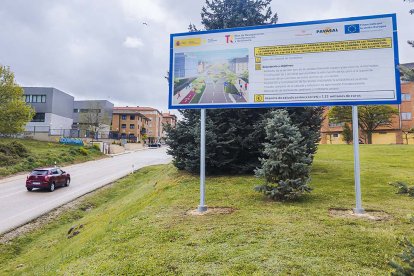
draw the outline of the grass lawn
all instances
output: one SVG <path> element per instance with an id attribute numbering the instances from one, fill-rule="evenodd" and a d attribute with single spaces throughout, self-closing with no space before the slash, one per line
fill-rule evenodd
<path id="1" fill-rule="evenodd" d="M 252 189 L 259 181 L 251 176 L 224 176 L 207 178 L 207 190 L 206 199 L 209 206 L 231 207 L 236 209 L 234 213 L 191 216 L 185 212 L 197 206 L 199 195 L 198 177 L 177 171 L 172 165 L 156 166 L 142 169 L 130 176 L 120 180 L 115 185 L 84 198 L 81 206 L 62 215 L 55 221 L 8 243 L 0 245 L 0 274 L 69 275 L 239 275 L 389 275 L 390 269 L 387 262 L 402 250 L 398 245 L 398 239 L 405 236 L 414 240 L 413 225 L 408 216 L 414 213 L 414 199 L 404 195 L 395 194 L 395 188 L 387 184 L 388 181 L 401 180 L 414 183 L 414 146 L 368 145 L 361 146 L 361 170 L 363 207 L 367 209 L 382 210 L 391 215 L 391 219 L 384 221 L 370 221 L 358 219 L 330 217 L 327 212 L 331 208 L 354 208 L 354 191 L 352 146 L 342 145 L 322 145 L 315 159 L 312 176 L 312 186 L 315 190 L 300 202 L 292 203 L 271 202 Z M 68 239 L 67 234 L 69 227 L 83 225 L 78 235 Z"/>
<path id="2" fill-rule="evenodd" d="M 50 166 L 54 165 L 55 163 L 60 166 L 92 160 L 105 157 L 98 149 L 91 148 L 86 151 L 78 150 L 82 147 L 73 145 L 65 145 L 53 142 L 46 142 L 27 139 L 18 139 L 0 138 L 0 144 L 7 144 L 13 141 L 21 142 L 29 151 L 29 156 L 25 158 L 17 158 L 12 161 L 15 163 L 10 163 L 7 165 L 0 165 L 0 177 L 2 177 L 20 172 L 30 171 L 32 169 L 37 167 Z"/>

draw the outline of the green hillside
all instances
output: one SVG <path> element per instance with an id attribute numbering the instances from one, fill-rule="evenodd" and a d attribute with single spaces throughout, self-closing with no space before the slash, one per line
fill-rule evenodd
<path id="1" fill-rule="evenodd" d="M 269 201 L 252 189 L 259 181 L 252 176 L 220 176 L 207 178 L 207 192 L 206 199 L 209 206 L 233 208 L 234 212 L 227 214 L 190 215 L 188 211 L 197 207 L 199 194 L 198 177 L 177 171 L 172 165 L 155 166 L 142 169 L 130 176 L 120 180 L 113 186 L 86 197 L 76 209 L 62 215 L 55 221 L 31 233 L 0 246 L 0 274 L 67 275 L 284 275 L 388 275 L 390 271 L 387 262 L 402 250 L 398 245 L 398 239 L 405 236 L 414 241 L 414 223 L 410 221 L 410 215 L 414 214 L 414 198 L 396 194 L 396 189 L 386 183 L 390 181 L 401 180 L 414 183 L 414 146 L 368 145 L 361 146 L 362 194 L 364 208 L 384 211 L 389 215 L 388 219 L 381 221 L 334 217 L 328 213 L 331 208 L 354 208 L 354 192 L 352 146 L 342 145 L 325 145 L 320 147 L 314 163 L 311 185 L 315 190 L 300 202 L 292 203 L 280 203 Z M 76 229 L 68 236 L 68 231 L 73 225 Z M 73 236 L 75 230 L 80 232 Z"/>
<path id="2" fill-rule="evenodd" d="M 65 145 L 54 142 L 47 142 L 28 139 L 20 139 L 0 138 L 0 177 L 22 172 L 26 172 L 32 170 L 33 168 L 57 165 L 60 166 L 103 158 L 105 156 L 97 149 L 92 147 L 86 148 L 74 145 Z M 18 154 L 9 151 L 13 149 L 13 144 L 18 146 Z M 26 154 L 21 154 L 23 152 Z"/>

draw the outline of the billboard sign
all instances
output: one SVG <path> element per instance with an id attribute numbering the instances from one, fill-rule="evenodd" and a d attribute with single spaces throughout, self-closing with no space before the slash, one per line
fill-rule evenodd
<path id="1" fill-rule="evenodd" d="M 401 101 L 398 66 L 398 56 L 396 22 L 395 14 L 369 16 L 306 22 L 184 33 L 172 34 L 170 42 L 170 74 L 169 109 L 201 108 L 219 108 L 291 106 L 365 105 L 370 104 L 397 104 Z"/>

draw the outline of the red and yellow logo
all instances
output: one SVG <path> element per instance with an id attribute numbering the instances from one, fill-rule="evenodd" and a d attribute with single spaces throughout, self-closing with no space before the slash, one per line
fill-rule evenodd
<path id="1" fill-rule="evenodd" d="M 234 43 L 234 36 L 232 35 L 225 35 L 226 41 L 226 43 Z"/>
<path id="2" fill-rule="evenodd" d="M 186 39 L 179 39 L 175 40 L 175 44 L 174 42 L 175 47 L 186 47 L 195 46 L 199 46 L 203 43 L 202 42 L 201 38 L 190 38 Z"/>

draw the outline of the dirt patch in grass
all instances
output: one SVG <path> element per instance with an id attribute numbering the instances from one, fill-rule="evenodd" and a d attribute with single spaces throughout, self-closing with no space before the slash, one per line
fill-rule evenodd
<path id="1" fill-rule="evenodd" d="M 203 212 L 199 212 L 198 209 L 192 209 L 187 211 L 186 214 L 186 215 L 197 216 L 212 215 L 217 214 L 230 214 L 237 210 L 235 208 L 227 207 L 208 207 L 207 211 Z"/>
<path id="2" fill-rule="evenodd" d="M 329 216 L 334 217 L 353 219 L 362 219 L 374 221 L 385 221 L 391 219 L 391 215 L 383 211 L 377 210 L 365 210 L 365 214 L 355 214 L 352 209 L 332 208 L 330 209 L 329 210 Z"/>

